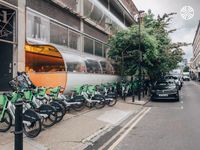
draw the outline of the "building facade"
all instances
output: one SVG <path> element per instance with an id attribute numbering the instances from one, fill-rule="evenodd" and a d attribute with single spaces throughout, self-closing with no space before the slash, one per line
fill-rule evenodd
<path id="1" fill-rule="evenodd" d="M 49 58 L 45 61 L 63 70 L 65 63 L 63 66 L 55 62 L 61 62 L 58 55 L 54 49 L 61 47 L 60 49 L 82 56 L 93 56 L 97 59 L 106 59 L 108 50 L 109 50 L 108 40 L 110 36 L 120 30 L 125 29 L 135 23 L 134 17 L 138 12 L 138 11 L 132 0 L 0 0 L 0 57 L 2 61 L 0 68 L 0 91 L 9 89 L 8 82 L 16 75 L 17 71 L 34 71 L 38 72 L 42 70 L 54 70 L 48 66 L 44 66 L 45 55 L 54 56 L 54 58 Z M 70 64 L 67 66 L 68 70 L 88 72 L 88 70 L 84 70 L 84 68 L 78 64 Z M 91 73 L 102 73 L 107 71 L 102 68 L 106 65 L 101 63 L 101 71 L 91 71 Z M 44 65 L 40 66 L 35 62 L 39 62 Z M 91 65 L 95 65 L 94 60 Z M 109 67 L 104 67 L 108 70 Z M 78 59 L 75 56 L 74 59 Z"/>
<path id="2" fill-rule="evenodd" d="M 193 57 L 190 62 L 190 69 L 192 76 L 193 79 L 195 79 L 199 80 L 200 78 L 200 21 L 197 29 L 196 32 L 192 46 L 193 46 Z"/>

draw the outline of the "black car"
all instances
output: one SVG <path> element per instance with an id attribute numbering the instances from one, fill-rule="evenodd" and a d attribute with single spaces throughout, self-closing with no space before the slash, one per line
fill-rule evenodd
<path id="1" fill-rule="evenodd" d="M 168 100 L 174 100 L 179 101 L 179 91 L 177 87 L 176 83 L 171 80 L 163 80 L 165 81 L 160 81 L 156 82 L 154 86 L 151 91 L 151 100 L 157 100 L 161 99 Z"/>

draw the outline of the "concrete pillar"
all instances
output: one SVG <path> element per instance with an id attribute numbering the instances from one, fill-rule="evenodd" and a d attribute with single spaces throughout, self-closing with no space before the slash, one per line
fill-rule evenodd
<path id="1" fill-rule="evenodd" d="M 80 52 L 81 50 L 81 57 L 83 55 L 84 51 L 84 37 L 85 36 L 81 35 L 80 46 L 81 44 L 80 48 L 81 46 Z M 81 16 L 84 16 L 84 6 L 83 1 L 80 1 L 79 5 L 80 3 L 80 12 Z M 81 19 L 80 22 L 81 20 L 80 25 L 80 31 L 84 33 L 84 23 L 82 17 Z"/>
<path id="2" fill-rule="evenodd" d="M 25 10 L 26 4 L 26 0 L 18 0 L 18 14 L 17 19 L 18 17 L 17 21 L 18 25 L 17 24 L 18 32 L 18 38 L 17 55 L 17 70 L 20 71 L 25 71 L 25 48 L 24 50 L 25 44 L 25 39 L 26 35 L 25 34 L 26 28 L 26 24 L 25 20 L 26 20 Z"/>

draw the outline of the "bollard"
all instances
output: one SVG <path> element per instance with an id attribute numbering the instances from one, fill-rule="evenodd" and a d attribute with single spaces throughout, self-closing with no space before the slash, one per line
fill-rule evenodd
<path id="1" fill-rule="evenodd" d="M 15 133 L 14 131 L 15 137 L 15 150 L 23 150 L 23 103 L 22 101 L 18 101 L 17 103 L 16 101 L 15 108 L 16 106 L 15 113 Z"/>
<path id="2" fill-rule="evenodd" d="M 132 90 L 132 102 L 135 102 L 135 92 L 136 91 Z"/>
<path id="3" fill-rule="evenodd" d="M 143 87 L 143 99 L 145 96 L 145 92 Z"/>

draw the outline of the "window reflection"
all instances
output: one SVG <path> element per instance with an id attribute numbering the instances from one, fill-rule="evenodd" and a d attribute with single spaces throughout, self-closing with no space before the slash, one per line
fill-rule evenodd
<path id="1" fill-rule="evenodd" d="M 76 50 L 80 50 L 80 46 L 79 48 L 80 45 L 79 43 L 80 41 L 80 34 L 75 32 L 71 30 L 69 30 L 69 47 Z"/>
<path id="2" fill-rule="evenodd" d="M 68 29 L 58 25 L 54 23 L 51 23 L 50 26 L 50 42 L 53 43 L 60 45 L 62 45 L 67 46 L 68 44 Z"/>
<path id="3" fill-rule="evenodd" d="M 107 63 L 109 62 L 104 61 L 100 61 L 101 66 L 102 68 L 103 74 L 114 74 L 113 68 L 112 68 L 111 64 Z"/>
<path id="4" fill-rule="evenodd" d="M 45 18 L 43 18 L 39 15 L 37 15 L 31 12 L 27 12 L 27 37 L 32 38 L 46 42 L 49 42 L 50 32 L 49 34 L 50 28 L 50 20 L 49 20 Z"/>
<path id="5" fill-rule="evenodd" d="M 85 62 L 88 74 L 89 73 L 96 73 L 100 74 L 101 73 L 101 69 L 99 63 L 97 61 L 89 59 L 88 58 Z"/>
<path id="6" fill-rule="evenodd" d="M 105 57 L 107 57 L 107 53 L 109 50 L 109 46 L 105 45 L 104 46 L 103 53 L 103 57 L 107 58 Z"/>
<path id="7" fill-rule="evenodd" d="M 75 31 L 55 21 L 50 19 L 30 10 L 28 10 L 27 13 L 27 27 L 26 34 L 27 40 L 28 42 L 33 40 L 40 41 L 43 43 L 51 43 L 64 46 L 67 46 L 75 50 L 80 50 L 82 45 L 80 41 L 82 37 L 83 38 L 84 44 L 84 52 L 94 55 L 103 57 L 102 56 L 106 57 L 106 54 L 107 48 L 103 42 L 98 41 L 94 38 L 93 37 L 84 35 L 77 31 Z M 107 21 L 104 19 L 109 19 L 105 16 L 104 15 L 105 18 L 100 20 L 102 23 Z"/>
<path id="8" fill-rule="evenodd" d="M 120 68 L 118 64 L 112 64 L 114 74 L 119 75 L 120 75 L 120 69 L 118 68 Z"/>
<path id="9" fill-rule="evenodd" d="M 95 5 L 91 14 L 90 13 L 90 18 L 97 23 L 99 23 L 101 20 L 103 16 L 103 14 L 102 10 L 98 9 Z"/>
<path id="10" fill-rule="evenodd" d="M 84 16 L 89 16 L 93 7 L 94 7 L 94 4 L 92 3 L 88 0 L 84 0 Z"/>
<path id="11" fill-rule="evenodd" d="M 100 56 L 102 56 L 103 55 L 102 50 L 102 44 L 98 42 L 95 42 L 95 55 Z"/>
<path id="12" fill-rule="evenodd" d="M 64 56 L 67 68 L 67 71 L 72 72 L 86 72 L 86 68 L 83 60 L 80 56 L 76 55 L 78 56 L 69 54 L 64 54 Z"/>
<path id="13" fill-rule="evenodd" d="M 94 44 L 93 40 L 91 38 L 85 37 L 84 38 L 84 52 L 88 53 L 93 54 Z"/>
<path id="14" fill-rule="evenodd" d="M 111 33 L 115 33 L 118 30 L 123 28 L 124 26 L 122 22 L 118 20 L 116 21 L 117 18 L 115 18 L 115 19 L 111 17 L 111 16 L 107 14 L 99 8 L 97 4 L 95 4 L 95 2 L 91 0 L 84 0 L 84 16 L 86 16 L 97 24 L 104 28 L 107 31 L 110 27 Z"/>

